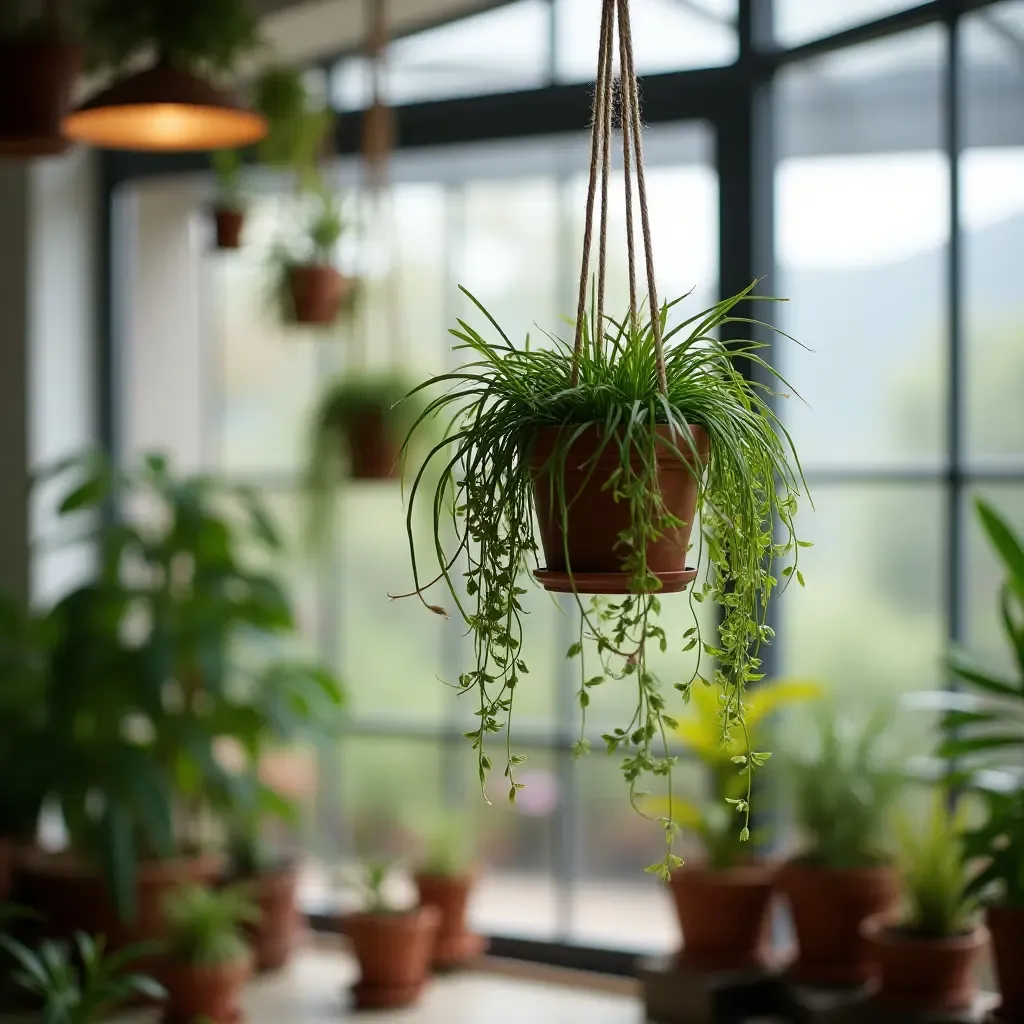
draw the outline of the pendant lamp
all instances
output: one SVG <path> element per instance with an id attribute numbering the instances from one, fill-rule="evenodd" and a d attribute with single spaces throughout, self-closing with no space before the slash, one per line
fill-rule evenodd
<path id="1" fill-rule="evenodd" d="M 261 140 L 267 132 L 267 123 L 264 117 L 246 108 L 229 92 L 192 73 L 161 60 L 151 68 L 123 79 L 91 98 L 65 118 L 62 126 L 65 136 L 73 141 L 108 149 L 169 152 L 202 151 L 243 147 Z"/>

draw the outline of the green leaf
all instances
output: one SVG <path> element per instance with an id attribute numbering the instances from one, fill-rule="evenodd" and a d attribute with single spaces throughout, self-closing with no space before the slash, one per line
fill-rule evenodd
<path id="1" fill-rule="evenodd" d="M 993 547 L 1000 556 L 1004 565 L 1012 577 L 1024 586 L 1024 550 L 1005 520 L 985 500 L 978 498 L 975 504 L 983 527 Z"/>

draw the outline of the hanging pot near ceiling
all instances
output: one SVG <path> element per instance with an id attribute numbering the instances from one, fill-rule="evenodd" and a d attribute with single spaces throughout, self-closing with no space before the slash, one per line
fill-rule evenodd
<path id="1" fill-rule="evenodd" d="M 215 225 L 216 248 L 223 250 L 238 250 L 241 246 L 241 240 L 245 219 L 245 213 L 242 209 L 223 207 L 217 207 L 213 210 Z"/>

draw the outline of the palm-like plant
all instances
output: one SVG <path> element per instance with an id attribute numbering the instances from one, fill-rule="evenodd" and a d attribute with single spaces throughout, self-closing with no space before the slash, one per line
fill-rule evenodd
<path id="1" fill-rule="evenodd" d="M 214 967 L 235 963 L 248 957 L 249 951 L 241 926 L 259 920 L 259 912 L 245 885 L 236 885 L 217 890 L 195 886 L 180 889 L 169 896 L 165 908 L 170 934 L 169 956 L 177 963 L 201 967 Z"/>

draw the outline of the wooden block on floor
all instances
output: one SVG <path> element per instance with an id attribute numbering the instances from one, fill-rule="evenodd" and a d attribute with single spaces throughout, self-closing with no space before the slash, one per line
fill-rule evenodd
<path id="1" fill-rule="evenodd" d="M 655 1024 L 742 1024 L 759 1018 L 769 1020 L 784 1007 L 784 995 L 777 973 L 766 969 L 757 969 L 738 972 L 708 972 L 698 970 L 674 958 L 657 958 L 642 961 L 637 972 L 641 984 L 647 1020 Z"/>

